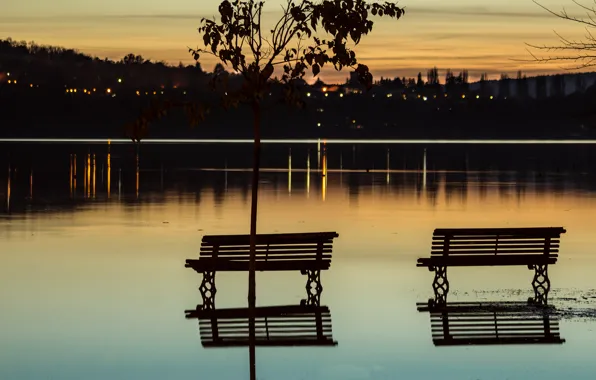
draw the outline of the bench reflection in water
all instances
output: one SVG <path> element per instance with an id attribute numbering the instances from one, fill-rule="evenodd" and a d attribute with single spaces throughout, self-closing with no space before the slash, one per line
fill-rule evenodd
<path id="1" fill-rule="evenodd" d="M 331 315 L 328 307 L 313 305 L 290 305 L 282 306 L 256 307 L 254 311 L 255 321 L 255 346 L 336 346 L 337 342 L 333 341 Z M 236 347 L 249 346 L 250 319 L 248 308 L 233 308 L 229 309 L 201 309 L 185 311 L 187 319 L 198 319 L 202 344 L 204 348 L 221 347 Z"/>
<path id="2" fill-rule="evenodd" d="M 561 344 L 566 341 L 560 337 L 558 317 L 554 306 L 535 305 L 519 302 L 482 303 L 478 302 L 455 302 L 442 304 L 430 303 L 417 303 L 418 312 L 430 312 L 432 340 L 435 346 L 476 345 L 533 344 Z"/>

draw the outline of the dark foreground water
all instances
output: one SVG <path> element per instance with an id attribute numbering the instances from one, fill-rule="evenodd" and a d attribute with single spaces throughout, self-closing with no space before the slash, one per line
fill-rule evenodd
<path id="1" fill-rule="evenodd" d="M 593 379 L 596 372 L 596 257 L 593 251 L 596 244 L 596 153 L 593 145 L 552 145 L 337 144 L 318 142 L 264 145 L 258 232 L 338 231 L 331 270 L 323 273 L 321 304 L 329 307 L 336 347 L 257 347 L 256 363 L 258 379 Z M 0 379 L 248 379 L 248 348 L 202 348 L 197 321 L 184 319 L 184 311 L 202 303 L 198 289 L 202 277 L 184 266 L 184 259 L 197 257 L 202 234 L 248 233 L 250 198 L 250 144 L 153 144 L 140 146 L 100 143 L 56 143 L 52 144 L 0 142 L 0 306 Z M 559 263 L 550 268 L 552 288 L 549 300 L 559 311 L 559 331 L 564 344 L 434 347 L 429 314 L 417 311 L 416 304 L 432 297 L 432 272 L 415 266 L 416 258 L 429 255 L 432 230 L 438 227 L 524 227 L 528 226 L 564 226 L 567 230 L 562 239 Z M 530 284 L 533 272 L 524 267 L 450 269 L 451 301 L 524 301 L 532 295 Z M 257 274 L 257 306 L 296 305 L 305 297 L 305 278 L 297 272 Z M 247 273 L 217 273 L 217 308 L 246 307 Z"/>

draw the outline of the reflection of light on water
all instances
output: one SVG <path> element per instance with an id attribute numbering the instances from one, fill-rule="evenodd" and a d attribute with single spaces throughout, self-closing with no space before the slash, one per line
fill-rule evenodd
<path id="1" fill-rule="evenodd" d="M 317 169 L 321 168 L 320 167 L 321 155 L 321 149 L 320 140 L 321 139 L 317 140 Z"/>
<path id="2" fill-rule="evenodd" d="M 11 189 L 11 168 L 9 164 L 8 172 L 7 191 L 7 211 L 10 211 L 10 207 Z"/>
<path id="3" fill-rule="evenodd" d="M 426 149 L 424 149 L 423 162 L 423 173 L 422 171 L 423 179 L 422 186 L 424 191 L 426 190 L 427 178 L 427 162 Z"/>
<path id="4" fill-rule="evenodd" d="M 89 168 L 88 170 L 89 160 L 89 156 L 85 162 L 84 171 L 84 197 L 87 197 L 88 195 L 88 174 Z"/>
<path id="5" fill-rule="evenodd" d="M 96 157 L 94 153 L 93 156 L 93 174 L 92 179 L 93 183 L 92 188 L 92 195 L 94 199 L 96 195 Z"/>
<path id="6" fill-rule="evenodd" d="M 107 156 L 107 198 L 109 199 L 111 195 L 111 153 L 108 153 Z"/>
<path id="7" fill-rule="evenodd" d="M 307 197 L 309 196 L 310 192 L 310 153 L 308 150 L 307 157 L 307 170 L 306 172 L 307 176 L 306 181 L 307 193 Z"/>
<path id="8" fill-rule="evenodd" d="M 327 157 L 326 153 L 324 153 L 322 159 L 322 199 L 324 202 L 326 198 L 327 188 Z"/>
<path id="9" fill-rule="evenodd" d="M 136 196 L 138 199 L 139 193 L 139 156 L 137 152 L 136 159 Z"/>
<path id="10" fill-rule="evenodd" d="M 70 166 L 69 169 L 69 181 L 70 197 L 74 196 L 73 195 L 73 158 L 71 153 L 69 161 Z"/>
<path id="11" fill-rule="evenodd" d="M 73 195 L 76 194 L 77 186 L 77 157 L 75 153 L 73 156 L 73 164 L 72 162 L 73 168 Z"/>
<path id="12" fill-rule="evenodd" d="M 390 183 L 390 151 L 388 148 L 387 153 L 387 159 L 386 157 L 387 163 L 386 165 L 387 169 L 386 180 L 386 184 L 389 185 Z"/>
<path id="13" fill-rule="evenodd" d="M 288 193 L 291 193 L 292 189 L 292 164 L 291 147 L 289 151 L 288 162 Z"/>
<path id="14" fill-rule="evenodd" d="M 32 168 L 30 172 L 29 183 L 29 198 L 32 199 L 33 197 L 33 171 Z"/>

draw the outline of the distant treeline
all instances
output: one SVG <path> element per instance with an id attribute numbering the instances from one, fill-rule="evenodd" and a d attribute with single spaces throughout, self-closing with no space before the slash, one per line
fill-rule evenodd
<path id="1" fill-rule="evenodd" d="M 263 137 L 448 138 L 537 138 L 594 137 L 594 111 L 596 104 L 596 87 L 592 85 L 594 74 L 560 75 L 529 78 L 519 72 L 515 79 L 502 74 L 498 81 L 489 80 L 488 75 L 482 74 L 480 82 L 470 83 L 467 69 L 457 73 L 447 70 L 442 81 L 437 67 L 427 71 L 425 81 L 422 72 L 415 78 L 378 79 L 372 91 L 365 93 L 352 75 L 343 85 L 329 85 L 319 81 L 304 88 L 305 111 L 280 104 L 282 85 L 274 81 L 264 114 Z M 8 40 L 0 40 L 0 136 L 51 137 L 124 137 L 126 124 L 134 120 L 152 101 L 185 99 L 216 104 L 221 96 L 210 90 L 209 83 L 215 74 L 226 76 L 233 87 L 241 83 L 243 77 L 226 72 L 223 66 L 217 65 L 212 72 L 205 72 L 199 64 L 174 66 L 161 62 L 154 62 L 130 53 L 118 61 L 88 56 L 75 50 Z M 172 137 L 249 138 L 252 130 L 246 127 L 246 120 L 250 120 L 250 110 L 241 108 L 232 112 L 214 109 L 202 127 L 192 130 L 182 127 L 188 124 L 182 112 L 174 112 L 164 121 L 155 125 L 151 132 L 154 137 Z"/>

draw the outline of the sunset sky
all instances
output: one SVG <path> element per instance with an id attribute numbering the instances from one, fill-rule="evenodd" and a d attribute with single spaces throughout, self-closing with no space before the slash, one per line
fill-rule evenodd
<path id="1" fill-rule="evenodd" d="M 374 30 L 357 48 L 360 60 L 370 66 L 375 76 L 412 76 L 433 66 L 456 71 L 467 67 L 473 80 L 484 70 L 495 78 L 502 72 L 512 73 L 520 69 L 530 75 L 563 71 L 560 64 L 547 65 L 513 60 L 531 58 L 524 43 L 549 44 L 558 42 L 554 30 L 568 37 L 581 38 L 586 30 L 580 25 L 556 19 L 530 0 L 479 1 L 475 0 L 403 0 L 398 3 L 407 9 L 406 17 L 398 21 L 376 19 Z M 215 15 L 220 0 L 56 0 L 52 1 L 32 0 L 19 0 L 4 6 L 0 18 L 0 37 L 76 48 L 88 54 L 118 59 L 130 52 L 156 60 L 192 63 L 187 47 L 196 47 L 200 40 L 196 29 L 202 17 Z M 565 7 L 570 14 L 582 16 L 581 10 L 570 0 L 542 0 L 541 4 L 558 11 Z M 279 6 L 284 0 L 267 0 L 267 21 L 271 22 L 280 16 Z M 348 74 L 324 70 L 322 78 L 329 81 L 344 79 Z M 206 70 L 212 70 L 215 60 L 205 58 L 201 62 Z"/>

